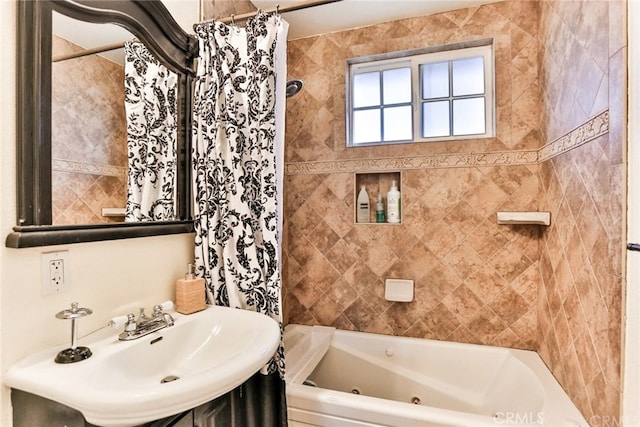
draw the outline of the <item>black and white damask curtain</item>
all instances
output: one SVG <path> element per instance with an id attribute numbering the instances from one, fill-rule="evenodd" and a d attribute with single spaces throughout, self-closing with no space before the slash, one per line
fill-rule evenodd
<path id="1" fill-rule="evenodd" d="M 177 74 L 169 70 L 156 59 L 141 42 L 125 42 L 125 110 L 127 122 L 128 166 L 128 192 L 125 213 L 125 221 L 145 221 L 174 220 L 176 212 L 176 191 L 177 155 L 176 151 L 177 135 L 177 102 L 176 98 L 178 78 Z"/>
<path id="2" fill-rule="evenodd" d="M 208 303 L 257 311 L 270 316 L 282 325 L 281 298 L 280 239 L 282 179 L 282 156 L 284 144 L 284 117 L 286 66 L 286 37 L 288 25 L 279 15 L 259 13 L 256 17 L 248 20 L 244 28 L 217 22 L 200 23 L 195 28 L 200 48 L 197 75 L 195 80 L 193 114 L 193 174 L 195 231 L 195 260 L 198 274 L 206 279 Z M 282 344 L 276 355 L 262 373 L 278 373 L 284 379 L 284 354 Z"/>

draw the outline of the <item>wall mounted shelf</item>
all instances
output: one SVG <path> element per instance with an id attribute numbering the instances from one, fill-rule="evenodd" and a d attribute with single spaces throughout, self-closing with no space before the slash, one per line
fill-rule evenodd
<path id="1" fill-rule="evenodd" d="M 550 226 L 551 212 L 497 212 L 497 224 L 516 225 L 541 225 Z"/>

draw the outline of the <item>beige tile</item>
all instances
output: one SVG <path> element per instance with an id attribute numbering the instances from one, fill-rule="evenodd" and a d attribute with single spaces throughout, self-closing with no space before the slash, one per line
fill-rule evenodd
<path id="1" fill-rule="evenodd" d="M 344 312 L 345 317 L 359 330 L 364 330 L 374 323 L 377 317 L 375 313 L 372 309 L 362 298 L 359 298 L 349 306 Z"/>
<path id="2" fill-rule="evenodd" d="M 464 323 L 474 317 L 478 311 L 482 308 L 483 302 L 468 288 L 464 285 L 461 285 L 441 301 L 449 310 L 449 311 L 455 315 L 460 323 Z"/>
<path id="3" fill-rule="evenodd" d="M 400 302 L 395 302 L 386 310 L 382 316 L 382 318 L 385 322 L 392 330 L 394 335 L 403 335 L 426 313 L 422 313 L 419 306 L 416 302 L 410 302 L 406 303 Z"/>
<path id="4" fill-rule="evenodd" d="M 327 253 L 326 256 L 328 260 L 339 272 L 344 273 L 355 263 L 358 258 L 357 253 L 340 238 L 335 244 Z"/>
<path id="5" fill-rule="evenodd" d="M 345 309 L 349 306 L 358 298 L 358 294 L 345 280 L 341 278 L 334 282 L 330 289 L 326 293 L 336 304 L 336 314 L 342 313 Z"/>
<path id="6" fill-rule="evenodd" d="M 455 273 L 463 280 L 467 278 L 471 274 L 480 268 L 484 263 L 481 257 L 470 247 L 464 244 L 462 244 L 448 253 L 444 260 Z"/>
<path id="7" fill-rule="evenodd" d="M 445 339 L 451 335 L 459 327 L 460 323 L 456 317 L 443 303 L 439 304 L 427 313 L 426 319 L 423 320 L 429 329 L 433 331 L 436 339 Z"/>
<path id="8" fill-rule="evenodd" d="M 308 234 L 308 241 L 314 245 L 319 251 L 325 254 L 336 244 L 340 237 L 329 227 L 322 221 Z"/>
<path id="9" fill-rule="evenodd" d="M 291 269 L 297 276 L 308 274 L 317 254 L 305 247 L 320 223 L 341 238 L 321 254 L 340 276 L 323 293 L 335 303 L 323 302 L 310 313 L 298 302 L 294 316 L 308 322 L 320 317 L 333 325 L 349 329 L 524 348 L 538 351 L 583 414 L 614 413 L 619 407 L 621 264 L 624 166 L 622 124 L 611 122 L 610 134 L 536 166 L 519 166 L 412 170 L 403 172 L 403 225 L 388 229 L 353 224 L 353 174 L 337 173 L 319 177 L 288 177 L 287 198 L 290 226 Z M 623 114 L 610 105 L 624 98 L 621 40 L 611 40 L 623 30 L 613 29 L 612 22 L 621 22 L 622 7 L 605 2 L 509 1 L 387 24 L 289 42 L 289 73 L 310 81 L 309 90 L 287 102 L 287 161 L 350 159 L 536 149 L 564 135 L 592 115 L 609 107 L 616 118 Z M 497 139 L 352 149 L 344 148 L 344 58 L 379 53 L 389 49 L 435 45 L 494 36 L 496 56 Z M 413 304 L 396 306 L 384 300 L 382 279 L 385 273 L 414 275 L 416 298 Z M 551 227 L 506 227 L 495 224 L 496 210 L 550 210 L 552 217 Z M 611 66 L 605 44 L 621 54 Z M 598 390 L 605 390 L 606 396 L 598 401 Z"/>
<path id="10" fill-rule="evenodd" d="M 438 263 L 438 259 L 422 242 L 418 242 L 408 251 L 402 259 L 408 266 L 412 274 L 412 278 L 415 280 L 421 279 L 436 267 Z"/>

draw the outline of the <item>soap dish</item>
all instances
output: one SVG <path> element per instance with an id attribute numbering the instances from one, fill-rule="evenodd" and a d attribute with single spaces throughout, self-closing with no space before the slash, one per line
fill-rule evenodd
<path id="1" fill-rule="evenodd" d="M 409 302 L 413 301 L 414 293 L 414 281 L 405 279 L 385 279 L 385 298 L 387 301 L 404 302 Z"/>

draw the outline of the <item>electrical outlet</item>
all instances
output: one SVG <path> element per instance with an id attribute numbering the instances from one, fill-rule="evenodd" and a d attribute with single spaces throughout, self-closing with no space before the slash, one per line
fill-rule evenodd
<path id="1" fill-rule="evenodd" d="M 68 251 L 62 251 L 58 252 L 42 253 L 42 295 L 49 295 L 69 290 L 69 283 L 68 270 L 69 266 L 68 261 Z"/>

